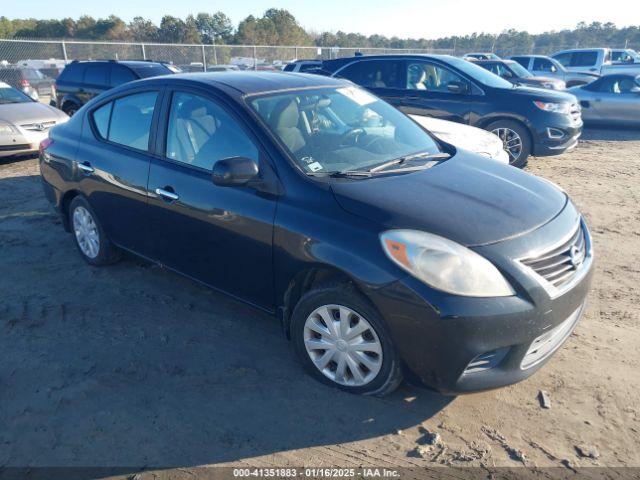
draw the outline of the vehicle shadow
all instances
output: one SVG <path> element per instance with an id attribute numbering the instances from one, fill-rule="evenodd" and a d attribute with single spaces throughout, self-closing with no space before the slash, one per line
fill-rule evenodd
<path id="1" fill-rule="evenodd" d="M 636 128 L 628 127 L 626 128 L 592 124 L 587 124 L 583 130 L 580 140 L 621 141 L 640 141 L 640 127 Z"/>
<path id="2" fill-rule="evenodd" d="M 339 444 L 378 437 L 420 424 L 444 408 L 453 399 L 410 385 L 383 399 L 350 395 L 312 380 L 301 369 L 275 318 L 159 267 L 128 256 L 112 267 L 94 268 L 83 262 L 57 217 L 51 213 L 43 197 L 38 175 L 0 179 L 0 293 L 0 349 L 3 353 L 0 372 L 0 470 L 28 466 L 122 467 L 117 470 L 134 473 L 140 469 L 206 465 L 311 447 Z M 95 471 L 84 476 L 66 474 L 65 478 L 95 478 Z"/>

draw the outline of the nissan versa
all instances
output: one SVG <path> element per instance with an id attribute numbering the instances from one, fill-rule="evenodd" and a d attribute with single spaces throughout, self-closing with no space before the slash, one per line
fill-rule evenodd
<path id="1" fill-rule="evenodd" d="M 593 252 L 585 221 L 567 195 L 548 181 L 437 140 L 407 116 L 361 88 L 342 80 L 307 74 L 263 72 L 226 72 L 169 76 L 130 82 L 89 101 L 68 123 L 55 128 L 41 146 L 40 163 L 45 194 L 72 233 L 81 256 L 93 266 L 114 262 L 122 250 L 133 252 L 278 316 L 304 366 L 315 378 L 354 393 L 384 395 L 398 386 L 404 375 L 445 393 L 460 393 L 508 385 L 526 378 L 542 366 L 571 333 L 580 318 L 591 277 Z"/>

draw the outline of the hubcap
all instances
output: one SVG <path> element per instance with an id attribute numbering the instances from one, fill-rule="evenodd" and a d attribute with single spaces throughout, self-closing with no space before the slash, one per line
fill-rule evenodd
<path id="1" fill-rule="evenodd" d="M 522 140 L 518 133 L 508 128 L 498 128 L 491 131 L 498 136 L 503 143 L 503 148 L 508 152 L 510 159 L 510 163 L 512 163 L 518 159 L 522 153 Z"/>
<path id="2" fill-rule="evenodd" d="M 313 311 L 306 320 L 304 328 L 304 339 L 306 351 L 316 367 L 326 377 L 339 384 L 347 386 L 363 386 L 372 381 L 378 374 L 382 365 L 382 347 L 379 338 L 371 325 L 366 319 L 350 308 L 338 305 L 324 305 Z"/>
<path id="3" fill-rule="evenodd" d="M 74 233 L 81 250 L 83 254 L 92 259 L 96 257 L 99 253 L 100 245 L 98 230 L 93 218 L 87 209 L 79 205 L 73 212 L 73 221 Z"/>

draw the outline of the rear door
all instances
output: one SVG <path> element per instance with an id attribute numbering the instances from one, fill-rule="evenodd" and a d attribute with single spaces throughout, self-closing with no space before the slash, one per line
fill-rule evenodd
<path id="1" fill-rule="evenodd" d="M 87 63 L 82 85 L 79 89 L 78 95 L 81 99 L 83 104 L 95 97 L 109 88 L 109 70 L 110 64 L 106 62 Z"/>
<path id="2" fill-rule="evenodd" d="M 230 106 L 209 92 L 184 88 L 167 93 L 157 145 L 160 155 L 151 161 L 148 186 L 149 194 L 148 229 L 152 245 L 151 257 L 168 266 L 202 282 L 267 309 L 273 309 L 272 235 L 276 204 L 276 198 L 249 187 L 221 187 L 213 183 L 211 174 L 214 163 L 220 159 L 239 156 L 249 158 L 259 163 L 261 175 L 265 175 L 270 164 L 255 137 Z"/>
<path id="3" fill-rule="evenodd" d="M 74 166 L 80 189 L 86 196 L 101 222 L 109 238 L 118 245 L 149 257 L 149 239 L 146 213 L 148 172 L 152 155 L 150 146 L 154 140 L 152 125 L 156 120 L 162 90 L 157 87 L 129 91 L 114 99 L 96 106 L 86 114 L 82 140 L 79 145 Z"/>

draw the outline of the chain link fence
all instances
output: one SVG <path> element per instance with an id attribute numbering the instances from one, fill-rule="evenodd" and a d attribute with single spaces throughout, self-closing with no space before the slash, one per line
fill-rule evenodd
<path id="1" fill-rule="evenodd" d="M 166 62 L 189 69 L 198 69 L 203 70 L 218 65 L 236 65 L 241 68 L 279 68 L 296 59 L 329 59 L 354 56 L 357 52 L 365 55 L 382 54 L 410 54 L 431 53 L 457 55 L 462 55 L 468 52 L 454 49 L 402 49 L 380 48 L 356 48 L 293 46 L 206 45 L 91 41 L 35 40 L 0 39 L 0 64 L 15 64 L 29 60 L 40 60 L 45 61 L 56 60 L 67 63 L 73 60 L 150 60 Z M 503 57 L 519 54 L 550 54 L 563 49 L 580 47 L 577 45 L 562 45 L 518 47 L 502 47 L 494 45 L 490 48 L 467 49 L 477 51 L 492 51 Z M 612 48 L 636 48 L 640 47 L 635 45 L 626 45 Z"/>
<path id="2" fill-rule="evenodd" d="M 376 48 L 355 48 L 292 46 L 209 45 L 144 43 L 89 41 L 67 41 L 0 39 L 0 62 L 7 64 L 15 64 L 29 60 L 57 60 L 67 62 L 74 60 L 103 60 L 107 59 L 126 60 L 150 60 L 166 62 L 179 66 L 200 66 L 204 67 L 232 64 L 245 68 L 278 67 L 297 59 L 328 59 L 353 56 L 358 52 L 365 54 L 432 53 L 453 54 L 453 49 L 398 49 Z"/>

